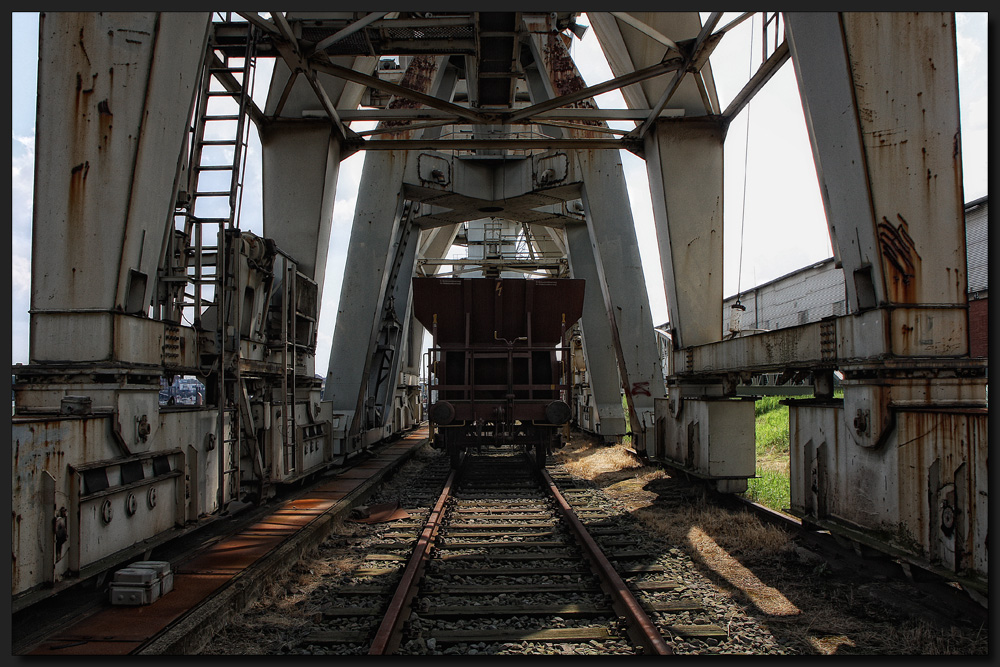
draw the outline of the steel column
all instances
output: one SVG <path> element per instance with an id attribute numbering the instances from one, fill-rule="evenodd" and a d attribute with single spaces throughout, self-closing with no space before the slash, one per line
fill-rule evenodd
<path id="1" fill-rule="evenodd" d="M 621 382 L 616 361 L 615 343 L 608 317 L 604 296 L 590 235 L 585 225 L 579 224 L 565 227 L 571 278 L 585 279 L 584 308 L 580 323 L 582 343 L 591 392 L 596 403 L 600 435 L 610 438 L 624 435 L 628 429 L 621 401 Z"/>
<path id="2" fill-rule="evenodd" d="M 718 342 L 722 338 L 723 258 L 723 146 L 725 130 L 712 122 L 697 127 L 659 120 L 645 139 L 645 155 L 666 298 L 675 348 Z"/>
<path id="3" fill-rule="evenodd" d="M 347 415 L 349 438 L 358 435 L 362 422 L 358 413 L 366 396 L 366 387 L 376 355 L 377 341 L 391 285 L 402 282 L 406 297 L 395 302 L 407 304 L 417 241 L 416 230 L 403 230 L 400 226 L 412 224 L 408 218 L 404 220 L 404 175 L 409 157 L 407 152 L 377 151 L 366 155 L 348 252 L 330 360 L 324 402 L 330 402 L 333 412 Z M 423 93 L 435 93 L 441 85 L 444 58 L 418 57 L 411 60 L 403 80 L 403 85 Z M 402 231 L 409 231 L 412 237 L 406 271 L 397 263 L 394 245 L 403 239 Z M 396 99 L 390 102 L 390 108 L 410 107 L 414 102 Z"/>
<path id="4" fill-rule="evenodd" d="M 645 433 L 652 427 L 654 399 L 664 395 L 664 386 L 645 284 L 620 156 L 608 150 L 578 150 L 575 155 L 583 185 L 583 202 L 599 280 L 615 345 L 619 374 L 625 395 L 631 430 L 637 439 L 635 446 L 640 451 L 646 450 Z M 532 34 L 529 43 L 537 64 L 548 75 L 540 82 L 549 96 L 554 97 L 582 90 L 585 86 L 563 40 L 548 28 L 547 20 L 535 18 L 524 22 Z M 570 137 L 585 137 L 596 133 L 582 130 L 566 130 Z M 597 106 L 591 98 L 573 104 L 578 107 L 591 108 Z"/>
<path id="5" fill-rule="evenodd" d="M 327 376 L 324 401 L 330 403 L 335 413 L 347 413 L 353 420 L 358 404 L 363 378 L 367 376 L 375 334 L 376 322 L 381 319 L 381 312 L 375 309 L 384 302 L 385 290 L 393 258 L 392 243 L 397 236 L 404 205 L 402 178 L 406 155 L 394 152 L 378 152 L 366 154 L 348 251 Z"/>
<path id="6" fill-rule="evenodd" d="M 204 55 L 210 21 L 209 13 L 55 13 L 42 13 L 40 33 L 39 85 L 33 225 L 30 351 L 32 362 L 109 360 L 117 357 L 110 320 L 95 313 L 117 311 L 146 315 L 153 295 L 166 224 L 174 212 L 178 164 Z M 80 342 L 67 347 L 66 339 Z"/>

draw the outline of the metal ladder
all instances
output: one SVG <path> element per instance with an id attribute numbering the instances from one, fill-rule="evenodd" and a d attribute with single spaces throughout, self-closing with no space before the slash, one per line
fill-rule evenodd
<path id="1" fill-rule="evenodd" d="M 284 469 L 286 475 L 299 470 L 300 463 L 297 459 L 295 414 L 297 361 L 296 344 L 297 298 L 297 267 L 286 259 L 283 296 L 282 301 L 282 355 L 283 359 L 282 392 L 284 402 L 282 416 L 282 440 L 284 460 Z"/>
<path id="2" fill-rule="evenodd" d="M 186 248 L 186 274 L 193 287 L 191 301 L 182 305 L 193 308 L 192 321 L 196 329 L 202 328 L 203 307 L 215 304 L 216 308 L 215 332 L 219 355 L 214 364 L 218 372 L 218 402 L 217 441 L 220 447 L 218 504 L 220 508 L 240 494 L 241 423 L 240 332 L 242 300 L 237 292 L 238 280 L 228 256 L 230 243 L 239 243 L 239 221 L 248 138 L 247 108 L 250 101 L 256 62 L 254 27 L 247 23 L 246 49 L 241 56 L 230 56 L 210 37 L 191 130 L 187 199 L 178 209 L 177 216 L 181 217 Z M 216 245 L 206 244 L 205 225 L 217 225 Z M 214 289 L 213 299 L 204 299 L 204 290 L 210 284 Z M 232 337 L 227 330 L 230 322 L 235 322 Z M 235 82 L 239 90 L 231 91 Z"/>

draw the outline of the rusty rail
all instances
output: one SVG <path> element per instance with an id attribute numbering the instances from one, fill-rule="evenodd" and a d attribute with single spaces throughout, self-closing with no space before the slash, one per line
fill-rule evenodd
<path id="1" fill-rule="evenodd" d="M 585 555 L 610 595 L 616 612 L 625 619 L 630 639 L 636 644 L 643 647 L 645 653 L 652 655 L 669 655 L 673 653 L 656 627 L 601 550 L 558 489 L 548 472 L 542 468 L 541 474 L 564 518 L 576 536 L 578 541 L 585 550 Z"/>
<path id="2" fill-rule="evenodd" d="M 368 655 L 388 655 L 395 651 L 400 641 L 403 621 L 408 617 L 410 603 L 415 594 L 427 561 L 430 557 L 429 549 L 438 530 L 446 502 L 451 494 L 457 471 L 452 470 L 446 481 L 442 492 L 431 512 L 406 567 L 401 580 L 378 629 L 369 651 Z"/>

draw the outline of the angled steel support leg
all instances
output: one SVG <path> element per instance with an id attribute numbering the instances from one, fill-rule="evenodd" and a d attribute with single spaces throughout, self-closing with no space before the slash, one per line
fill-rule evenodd
<path id="1" fill-rule="evenodd" d="M 393 243 L 398 237 L 404 206 L 402 183 L 405 154 L 394 151 L 376 151 L 366 155 L 344 274 L 324 397 L 324 401 L 331 403 L 333 412 L 345 414 L 347 421 L 357 431 L 359 405 L 362 400 L 362 385 L 369 372 L 372 354 L 382 313 L 379 307 L 383 304 L 394 260 Z"/>
<path id="2" fill-rule="evenodd" d="M 589 232 L 585 224 L 567 225 L 565 233 L 569 249 L 571 277 L 585 280 L 584 308 L 581 323 L 583 348 L 591 392 L 596 403 L 600 434 L 608 439 L 624 435 L 628 430 L 621 399 L 621 382 L 616 361 L 615 342 L 609 321 L 600 278 Z"/>
<path id="3" fill-rule="evenodd" d="M 653 409 L 654 399 L 664 397 L 664 384 L 639 251 L 619 154 L 613 151 L 595 150 L 577 152 L 584 183 L 583 198 L 593 250 L 610 326 L 615 340 L 616 354 L 630 421 L 630 429 L 637 440 L 634 444 L 639 452 L 646 451 L 646 434 L 652 444 Z"/>
<path id="4" fill-rule="evenodd" d="M 654 399 L 664 397 L 664 384 L 645 284 L 620 156 L 617 152 L 608 150 L 579 150 L 574 153 L 583 183 L 583 201 L 592 248 L 613 339 L 620 378 L 625 395 L 630 430 L 635 434 L 634 445 L 638 451 L 646 452 L 646 433 L 652 436 Z M 528 45 L 540 75 L 529 80 L 532 96 L 537 103 L 541 97 L 551 98 L 581 90 L 585 85 L 564 42 L 555 33 L 548 18 L 535 17 L 524 21 L 530 35 Z M 568 129 L 569 136 L 588 136 L 594 132 Z M 595 108 L 594 100 L 582 100 L 577 106 Z"/>
<path id="5" fill-rule="evenodd" d="M 678 348 L 715 342 L 722 338 L 723 258 L 723 151 L 724 129 L 714 124 L 694 126 L 660 120 L 647 136 L 645 143 L 646 163 L 666 298 L 674 345 Z"/>

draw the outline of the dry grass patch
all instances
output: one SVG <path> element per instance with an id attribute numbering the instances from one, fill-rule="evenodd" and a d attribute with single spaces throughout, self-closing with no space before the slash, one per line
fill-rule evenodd
<path id="1" fill-rule="evenodd" d="M 573 475 L 586 479 L 591 480 L 604 473 L 624 471 L 643 467 L 642 463 L 630 452 L 625 444 L 620 443 L 606 446 L 596 445 L 588 438 L 574 434 L 567 445 L 557 452 L 560 460 Z"/>
<path id="2" fill-rule="evenodd" d="M 794 549 L 795 545 L 787 533 L 776 527 L 762 523 L 758 518 L 746 512 L 732 513 L 722 509 L 706 505 L 699 507 L 693 507 L 686 513 L 665 510 L 657 507 L 638 508 L 633 515 L 653 532 L 669 543 L 685 547 L 690 551 L 694 550 L 689 538 L 690 531 L 694 528 L 709 536 L 725 551 L 748 560 L 757 560 L 771 558 Z"/>

